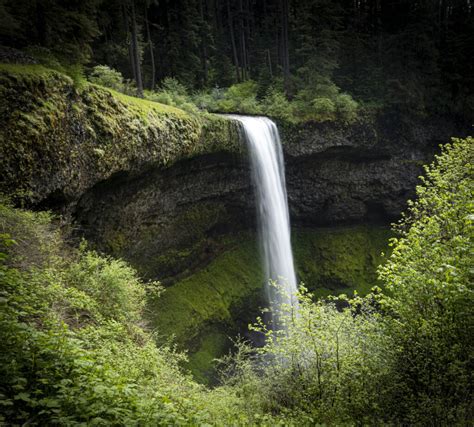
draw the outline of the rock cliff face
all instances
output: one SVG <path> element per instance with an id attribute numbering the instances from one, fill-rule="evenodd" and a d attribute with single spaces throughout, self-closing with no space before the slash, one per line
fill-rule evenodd
<path id="1" fill-rule="evenodd" d="M 413 197 L 418 178 L 422 171 L 422 165 L 430 161 L 440 144 L 449 142 L 451 136 L 456 136 L 460 131 L 454 124 L 443 120 L 405 123 L 402 118 L 393 116 L 381 116 L 371 124 L 365 123 L 344 127 L 331 124 L 309 124 L 299 129 L 286 129 L 284 139 L 288 142 L 285 147 L 289 201 L 290 211 L 295 224 L 315 225 L 369 221 L 378 221 L 387 222 L 398 217 L 405 207 L 408 198 Z"/>
<path id="2" fill-rule="evenodd" d="M 150 167 L 164 168 L 184 159 L 220 150 L 238 151 L 240 147 L 236 125 L 218 116 L 206 115 L 196 116 L 172 107 L 128 96 L 86 83 L 76 84 L 67 76 L 56 71 L 37 65 L 0 64 L 0 170 L 0 191 L 10 194 L 16 200 L 28 206 L 50 208 L 70 214 L 81 196 L 97 183 L 113 178 L 115 174 L 126 173 L 130 175 L 139 174 Z"/>
<path id="3" fill-rule="evenodd" d="M 80 229 L 87 238 L 97 242 L 102 249 L 130 260 L 145 276 L 171 282 L 209 261 L 225 247 L 225 236 L 253 227 L 255 214 L 247 156 L 220 151 L 179 162 L 165 169 L 151 167 L 137 175 L 130 176 L 125 174 L 100 183 L 83 195 L 74 214 Z M 428 122 L 395 127 L 395 118 L 381 117 L 374 123 L 345 126 L 330 124 L 313 124 L 283 130 L 283 134 L 289 204 L 293 226 L 314 226 L 374 222 L 386 224 L 397 218 L 406 205 L 407 199 L 413 196 L 418 177 L 422 172 L 422 164 L 430 161 L 439 143 L 446 142 L 456 132 L 452 124 L 439 122 L 437 127 Z"/>

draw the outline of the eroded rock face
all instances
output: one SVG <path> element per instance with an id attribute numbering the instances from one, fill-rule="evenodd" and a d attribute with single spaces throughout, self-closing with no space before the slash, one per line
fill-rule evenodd
<path id="1" fill-rule="evenodd" d="M 459 134 L 459 128 L 452 122 L 441 120 L 406 124 L 402 119 L 391 116 L 381 116 L 373 125 L 362 124 L 346 127 L 329 124 L 309 124 L 295 131 L 287 130 L 285 138 L 289 143 L 285 145 L 286 170 L 289 204 L 293 223 L 307 225 L 332 225 L 340 223 L 369 222 L 377 221 L 387 223 L 397 218 L 406 207 L 407 200 L 414 196 L 418 178 L 423 172 L 422 165 L 431 161 L 440 144 L 449 142 L 451 136 Z"/>
<path id="2" fill-rule="evenodd" d="M 79 232 L 98 245 L 102 250 L 127 259 L 147 278 L 158 278 L 166 282 L 166 278 L 181 276 L 207 262 L 222 248 L 221 236 L 251 227 L 254 219 L 252 194 L 250 184 L 250 173 L 246 162 L 241 156 L 225 153 L 215 153 L 180 162 L 166 169 L 152 167 L 141 174 L 132 176 L 124 174 L 98 184 L 84 195 L 79 202 L 75 214 Z"/>
<path id="3" fill-rule="evenodd" d="M 102 250 L 127 259 L 146 277 L 171 283 L 205 265 L 226 247 L 226 236 L 254 227 L 255 215 L 248 160 L 245 155 L 227 152 L 217 152 L 178 162 L 169 168 L 151 166 L 139 174 L 128 175 L 124 173 L 98 184 L 84 194 L 78 204 L 75 216 L 80 233 L 97 244 Z M 332 124 L 311 124 L 283 130 L 288 196 L 292 224 L 296 226 L 315 226 L 370 222 L 390 223 L 405 209 L 407 200 L 412 197 L 424 164 L 430 161 L 439 143 L 448 142 L 450 136 L 456 134 L 455 125 L 445 122 L 402 125 L 394 118 L 382 117 L 373 125 L 340 126 Z"/>

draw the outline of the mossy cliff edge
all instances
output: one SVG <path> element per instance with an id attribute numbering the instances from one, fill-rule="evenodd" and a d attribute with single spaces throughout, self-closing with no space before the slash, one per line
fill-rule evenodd
<path id="1" fill-rule="evenodd" d="M 78 86 L 68 76 L 38 65 L 22 65 L 0 64 L 0 145 L 1 149 L 0 166 L 2 172 L 0 180 L 0 191 L 11 194 L 28 205 L 42 205 L 48 207 L 63 207 L 77 200 L 87 189 L 119 172 L 139 172 L 151 166 L 168 166 L 180 160 L 208 152 L 240 150 L 236 125 L 228 120 L 208 114 L 192 115 L 178 109 L 153 102 L 127 96 L 101 87 L 86 83 Z"/>

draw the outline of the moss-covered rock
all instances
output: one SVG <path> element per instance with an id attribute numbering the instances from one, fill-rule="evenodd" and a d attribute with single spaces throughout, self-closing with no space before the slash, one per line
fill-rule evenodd
<path id="1" fill-rule="evenodd" d="M 235 323 L 235 316 L 241 308 L 242 301 L 252 299 L 256 302 L 260 300 L 263 283 L 263 278 L 257 244 L 253 238 L 245 237 L 228 244 L 228 249 L 201 270 L 167 288 L 163 294 L 155 301 L 150 301 L 149 307 L 150 321 L 169 336 L 174 335 L 179 344 L 192 344 L 194 340 L 198 338 L 204 327 L 217 323 L 229 327 L 233 327 Z"/>
<path id="2" fill-rule="evenodd" d="M 78 88 L 68 76 L 38 65 L 24 65 L 2 64 L 0 68 L 0 167 L 2 171 L 0 190 L 13 195 L 29 204 L 62 205 L 76 201 L 85 190 L 119 172 L 138 172 L 149 166 L 167 166 L 179 160 L 200 154 L 219 150 L 240 151 L 240 147 L 236 124 L 217 116 L 207 115 L 192 115 L 176 108 L 128 96 L 91 84 L 84 84 Z"/>
<path id="3" fill-rule="evenodd" d="M 166 289 L 160 298 L 149 303 L 148 311 L 150 323 L 164 334 L 160 339 L 165 340 L 174 335 L 177 343 L 190 351 L 190 367 L 198 379 L 208 378 L 213 373 L 213 359 L 229 349 L 231 345 L 229 338 L 240 332 L 245 332 L 248 324 L 253 321 L 264 304 L 264 278 L 256 236 L 245 234 L 226 243 L 227 249 L 206 267 Z M 305 284 L 316 297 L 356 292 L 363 295 L 378 283 L 376 267 L 385 260 L 381 253 L 388 250 L 388 240 L 391 235 L 389 228 L 369 225 L 339 228 L 295 229 L 292 240 L 298 279 Z"/>
<path id="4" fill-rule="evenodd" d="M 387 258 L 382 254 L 388 251 L 388 239 L 393 235 L 388 227 L 370 226 L 345 227 L 324 229 L 298 230 L 294 233 L 293 238 L 294 255 L 298 277 L 315 296 L 320 297 L 345 293 L 352 293 L 354 290 L 363 295 L 368 293 L 372 287 L 379 284 L 376 269 Z"/>

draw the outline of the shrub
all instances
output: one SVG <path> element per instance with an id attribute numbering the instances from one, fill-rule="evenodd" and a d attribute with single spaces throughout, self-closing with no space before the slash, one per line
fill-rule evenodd
<path id="1" fill-rule="evenodd" d="M 318 121 L 332 121 L 335 119 L 336 107 L 333 101 L 327 98 L 315 98 L 311 103 L 311 108 L 309 112 L 308 116 Z"/>
<path id="2" fill-rule="evenodd" d="M 123 261 L 100 256 L 92 251 L 87 251 L 83 245 L 78 261 L 72 263 L 66 271 L 64 277 L 67 284 L 80 290 L 91 297 L 97 304 L 99 313 L 105 318 L 121 321 L 135 322 L 139 320 L 145 303 L 145 288 L 138 278 L 136 272 Z"/>
<path id="3" fill-rule="evenodd" d="M 221 112 L 236 113 L 259 114 L 262 112 L 261 108 L 256 98 L 258 89 L 257 83 L 253 81 L 249 80 L 244 82 L 232 85 L 225 91 L 223 99 L 218 102 L 218 107 Z"/>
<path id="4" fill-rule="evenodd" d="M 193 101 L 196 106 L 200 109 L 206 111 L 214 112 L 218 110 L 218 103 L 223 97 L 222 90 L 218 89 L 219 88 L 214 88 L 211 92 L 203 91 L 199 92 L 193 96 Z"/>
<path id="5" fill-rule="evenodd" d="M 145 91 L 145 98 L 152 101 L 180 108 L 190 113 L 197 113 L 200 111 L 193 102 L 187 91 L 186 87 L 174 78 L 168 77 L 161 82 L 159 91 Z"/>
<path id="6" fill-rule="evenodd" d="M 396 353 L 394 376 L 398 377 L 391 399 L 392 405 L 391 409 L 401 422 L 409 424 L 432 424 L 451 425 L 468 423 L 471 416 L 472 358 L 474 351 L 472 337 L 474 313 L 474 290 L 472 274 L 473 203 L 474 139 L 468 138 L 445 146 L 442 153 L 433 164 L 425 168 L 426 176 L 417 188 L 418 200 L 409 203 L 409 209 L 396 229 L 402 236 L 392 241 L 394 250 L 386 265 L 380 268 L 380 276 L 390 291 L 384 302 L 387 312 L 391 314 L 386 321 L 387 333 L 393 336 Z"/>
<path id="7" fill-rule="evenodd" d="M 160 84 L 160 91 L 170 93 L 176 95 L 183 96 L 187 96 L 188 92 L 185 86 L 182 84 L 176 79 L 172 77 L 165 77 L 161 83 Z"/>
<path id="8" fill-rule="evenodd" d="M 366 306 L 357 316 L 348 308 L 339 312 L 332 303 L 313 302 L 311 294 L 299 294 L 300 304 L 297 315 L 286 308 L 277 310 L 279 323 L 287 326 L 286 330 L 272 331 L 260 321 L 251 328 L 263 334 L 267 337 L 265 346 L 259 350 L 262 360 L 267 361 L 263 370 L 263 377 L 260 381 L 261 386 L 256 389 L 254 399 L 264 400 L 263 406 L 273 413 L 284 412 L 297 419 L 307 417 L 318 423 L 349 423 L 355 419 L 369 423 L 379 421 L 382 416 L 377 407 L 376 395 L 383 390 L 381 386 L 389 372 L 389 339 L 383 335 L 382 326 Z"/>
<path id="9" fill-rule="evenodd" d="M 178 364 L 184 357 L 168 348 L 156 348 L 151 335 L 137 325 L 139 313 L 143 305 L 144 286 L 138 279 L 135 272 L 122 261 L 102 257 L 83 248 L 77 253 L 71 248 L 62 253 L 48 250 L 41 257 L 42 263 L 18 263 L 17 257 L 40 252 L 52 226 L 48 217 L 42 214 L 18 210 L 3 202 L 0 206 L 0 405 L 0 423 L 11 425 L 30 423 L 37 425 L 57 424 L 62 425 L 194 425 L 209 424 L 210 420 L 205 408 L 206 396 L 197 396 L 202 390 L 180 371 Z M 30 243 L 29 236 L 37 236 Z"/>
<path id="10" fill-rule="evenodd" d="M 338 94 L 335 100 L 335 104 L 338 118 L 346 123 L 351 123 L 355 121 L 357 117 L 358 113 L 358 104 L 350 95 L 346 94 Z"/>
<path id="11" fill-rule="evenodd" d="M 89 76 L 89 81 L 93 83 L 113 89 L 119 91 L 123 92 L 124 86 L 124 80 L 122 74 L 118 71 L 109 67 L 106 65 L 96 65 L 92 70 Z"/>
<path id="12" fill-rule="evenodd" d="M 275 89 L 271 89 L 264 99 L 263 102 L 263 110 L 265 114 L 269 116 L 283 121 L 290 122 L 294 122 L 293 109 L 291 104 L 288 100 L 283 92 Z"/>

